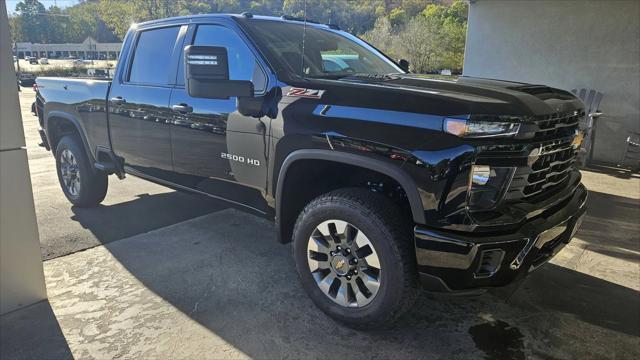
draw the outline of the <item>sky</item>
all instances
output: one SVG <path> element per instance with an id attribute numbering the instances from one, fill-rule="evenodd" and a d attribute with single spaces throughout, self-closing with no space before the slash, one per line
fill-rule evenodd
<path id="1" fill-rule="evenodd" d="M 74 5 L 78 3 L 78 0 L 38 0 L 47 8 L 56 5 L 62 8 Z M 22 0 L 5 0 L 7 8 L 7 12 L 10 14 L 14 13 L 15 11 L 16 4 Z"/>

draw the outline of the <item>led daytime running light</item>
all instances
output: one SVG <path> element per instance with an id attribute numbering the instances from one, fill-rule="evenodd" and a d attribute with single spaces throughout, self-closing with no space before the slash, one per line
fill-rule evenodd
<path id="1" fill-rule="evenodd" d="M 445 118 L 443 126 L 443 130 L 450 134 L 461 137 L 473 138 L 496 137 L 507 137 L 516 135 L 520 128 L 520 123 L 509 122 L 476 121 L 472 120 L 449 118 Z"/>

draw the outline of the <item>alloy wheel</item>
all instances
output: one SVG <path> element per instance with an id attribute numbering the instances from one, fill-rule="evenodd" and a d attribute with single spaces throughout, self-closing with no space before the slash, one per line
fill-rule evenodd
<path id="1" fill-rule="evenodd" d="M 381 277 L 381 267 L 379 258 L 373 245 L 366 235 L 353 225 L 345 221 L 333 219 L 325 221 L 318 225 L 312 233 L 308 241 L 307 258 L 310 271 L 321 291 L 334 302 L 345 307 L 362 307 L 370 303 L 376 296 L 380 287 Z"/>
<path id="2" fill-rule="evenodd" d="M 65 186 L 67 190 L 70 195 L 75 197 L 79 195 L 81 183 L 80 182 L 80 173 L 78 163 L 76 158 L 72 152 L 68 149 L 64 149 L 61 154 L 60 159 L 60 168 L 63 181 Z"/>

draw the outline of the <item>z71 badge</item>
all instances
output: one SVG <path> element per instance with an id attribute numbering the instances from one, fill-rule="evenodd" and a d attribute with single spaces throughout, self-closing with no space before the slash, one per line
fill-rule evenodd
<path id="1" fill-rule="evenodd" d="M 325 90 L 312 89 L 302 88 L 293 87 L 287 92 L 286 96 L 298 97 L 302 97 L 309 98 L 320 99 L 325 91 Z"/>

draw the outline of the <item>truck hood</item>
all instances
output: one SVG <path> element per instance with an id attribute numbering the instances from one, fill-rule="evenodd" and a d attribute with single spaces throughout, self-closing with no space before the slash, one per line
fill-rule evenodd
<path id="1" fill-rule="evenodd" d="M 357 75 L 336 80 L 316 79 L 308 79 L 307 87 L 318 87 L 326 90 L 322 98 L 330 104 L 377 108 L 388 110 L 424 113 L 433 115 L 456 116 L 472 114 L 533 116 L 572 111 L 583 107 L 579 99 L 569 92 L 544 86 L 497 80 L 468 77 L 461 77 L 454 81 L 430 79 L 423 75 L 407 74 L 395 74 L 380 76 Z"/>

